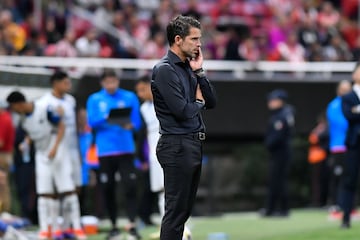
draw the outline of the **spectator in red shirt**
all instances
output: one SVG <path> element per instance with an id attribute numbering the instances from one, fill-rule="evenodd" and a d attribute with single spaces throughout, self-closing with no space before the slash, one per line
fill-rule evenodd
<path id="1" fill-rule="evenodd" d="M 10 196 L 10 190 L 9 186 L 8 177 L 10 167 L 12 159 L 12 154 L 15 136 L 15 129 L 14 129 L 10 113 L 6 110 L 7 104 L 2 101 L 0 103 L 0 212 L 9 211 L 11 203 Z"/>

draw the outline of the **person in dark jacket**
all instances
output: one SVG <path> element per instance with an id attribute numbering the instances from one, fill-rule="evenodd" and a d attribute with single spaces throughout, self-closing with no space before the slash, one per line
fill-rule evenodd
<path id="1" fill-rule="evenodd" d="M 348 129 L 345 141 L 347 149 L 344 165 L 344 174 L 342 180 L 342 192 L 341 196 L 342 202 L 341 206 L 344 213 L 341 228 L 350 228 L 350 215 L 354 205 L 355 194 L 358 182 L 358 178 L 360 163 L 360 64 L 358 63 L 352 75 L 354 83 L 353 87 L 351 92 L 347 94 L 342 97 L 342 110 L 344 115 L 348 122 Z"/>
<path id="2" fill-rule="evenodd" d="M 268 107 L 271 113 L 265 137 L 265 145 L 270 155 L 268 191 L 267 201 L 265 210 L 262 214 L 265 216 L 288 216 L 288 205 L 287 178 L 291 156 L 291 142 L 293 134 L 294 122 L 294 111 L 292 107 L 286 103 L 288 96 L 287 92 L 281 89 L 277 89 L 269 93 L 267 97 L 268 103 Z M 277 204 L 279 204 L 279 209 L 277 209 Z"/>

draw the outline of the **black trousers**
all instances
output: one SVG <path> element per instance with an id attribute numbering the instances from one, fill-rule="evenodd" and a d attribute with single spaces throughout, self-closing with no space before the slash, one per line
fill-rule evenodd
<path id="1" fill-rule="evenodd" d="M 341 201 L 341 205 L 344 212 L 343 219 L 344 222 L 350 222 L 350 215 L 352 210 L 354 206 L 355 195 L 357 187 L 360 163 L 360 141 L 352 148 L 348 148 L 345 159 L 344 168 L 344 174 L 342 178 Z"/>
<path id="2" fill-rule="evenodd" d="M 37 198 L 35 186 L 35 167 L 33 163 L 23 163 L 15 166 L 15 180 L 18 198 L 20 202 L 21 210 L 21 216 L 26 218 L 32 221 L 32 223 L 37 223 Z"/>
<path id="3" fill-rule="evenodd" d="M 329 166 L 330 170 L 329 175 L 329 190 L 330 204 L 340 206 L 340 195 L 341 183 L 341 179 L 344 173 L 344 165 L 346 154 L 344 153 L 332 153 L 329 158 Z"/>
<path id="4" fill-rule="evenodd" d="M 131 154 L 125 154 L 123 155 L 118 155 L 102 157 L 99 158 L 100 163 L 99 176 L 99 182 L 101 183 L 105 198 L 105 202 L 108 213 L 113 227 L 116 227 L 117 211 L 116 188 L 116 183 L 115 174 L 117 171 L 120 173 L 122 186 L 123 186 L 125 191 L 126 209 L 128 217 L 131 222 L 135 222 L 136 215 L 137 209 L 137 205 L 136 192 L 137 194 L 136 184 L 137 178 L 133 160 L 134 160 L 134 156 Z"/>
<path id="5" fill-rule="evenodd" d="M 195 201 L 197 189 L 200 179 L 202 159 L 202 142 L 188 135 L 163 135 L 159 140 L 157 147 L 157 157 L 164 171 L 165 191 L 165 214 L 162 220 L 160 240 L 182 240 L 184 225 L 191 213 Z"/>
<path id="6" fill-rule="evenodd" d="M 286 148 L 282 149 L 279 149 L 275 151 L 270 152 L 269 175 L 267 204 L 266 205 L 266 214 L 270 215 L 274 213 L 275 209 L 276 211 L 278 206 L 281 213 L 287 213 L 288 209 L 288 194 L 287 179 L 289 170 L 290 156 L 290 151 Z"/>

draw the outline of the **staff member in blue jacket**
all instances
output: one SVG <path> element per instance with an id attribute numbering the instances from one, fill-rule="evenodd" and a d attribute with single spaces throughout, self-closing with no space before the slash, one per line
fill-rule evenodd
<path id="1" fill-rule="evenodd" d="M 133 163 L 135 150 L 134 132 L 140 128 L 141 124 L 141 120 L 139 106 L 139 101 L 135 93 L 119 88 L 120 81 L 113 70 L 105 70 L 101 78 L 101 84 L 103 89 L 91 95 L 87 102 L 88 122 L 90 126 L 96 133 L 96 142 L 100 164 L 99 175 L 99 180 L 103 187 L 107 209 L 112 223 L 112 228 L 109 233 L 108 238 L 120 235 L 120 232 L 116 225 L 117 213 L 117 209 L 115 177 L 115 173 L 119 171 L 121 176 L 121 180 L 125 189 L 126 205 L 127 214 L 130 221 L 130 228 L 129 233 L 135 237 L 135 239 L 141 239 L 135 227 L 136 207 L 136 171 Z M 131 108 L 130 118 L 132 122 L 123 124 L 110 123 L 108 120 L 110 110 L 117 108 Z"/>
<path id="2" fill-rule="evenodd" d="M 352 75 L 354 83 L 353 88 L 351 92 L 343 96 L 342 101 L 342 109 L 345 117 L 348 121 L 348 129 L 346 137 L 347 154 L 346 155 L 344 168 L 345 168 L 342 187 L 342 206 L 344 213 L 343 217 L 342 228 L 350 228 L 350 215 L 353 208 L 356 190 L 358 182 L 358 178 L 360 163 L 360 64 L 358 63 Z"/>
<path id="3" fill-rule="evenodd" d="M 337 87 L 337 96 L 329 103 L 327 107 L 326 114 L 329 130 L 329 145 L 330 153 L 329 164 L 331 169 L 330 176 L 330 191 L 331 203 L 335 205 L 335 213 L 338 209 L 339 205 L 338 199 L 340 179 L 343 173 L 343 166 L 346 150 L 345 140 L 348 127 L 348 123 L 342 111 L 342 96 L 343 96 L 351 91 L 351 82 L 347 80 L 342 80 Z"/>

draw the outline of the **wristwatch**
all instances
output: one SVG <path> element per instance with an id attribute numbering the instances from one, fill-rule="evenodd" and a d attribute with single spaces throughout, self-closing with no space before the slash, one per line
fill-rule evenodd
<path id="1" fill-rule="evenodd" d="M 205 109 L 205 101 L 201 99 L 196 99 L 195 104 L 196 102 L 199 106 L 200 104 L 201 109 Z"/>
<path id="2" fill-rule="evenodd" d="M 205 72 L 203 68 L 199 68 L 199 69 L 193 71 L 196 76 L 200 78 L 203 77 L 205 77 Z"/>

